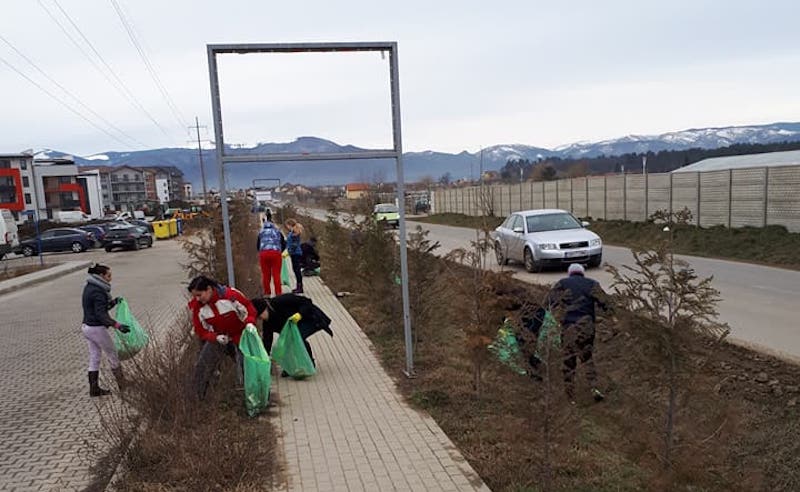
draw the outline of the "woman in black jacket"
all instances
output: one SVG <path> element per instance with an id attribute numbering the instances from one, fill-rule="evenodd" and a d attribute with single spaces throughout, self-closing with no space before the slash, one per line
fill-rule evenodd
<path id="1" fill-rule="evenodd" d="M 87 341 L 89 350 L 89 362 L 88 375 L 91 397 L 102 396 L 110 394 L 110 390 L 102 389 L 99 385 L 99 368 L 102 354 L 104 351 L 120 388 L 124 385 L 120 364 L 113 341 L 108 331 L 108 327 L 113 327 L 126 334 L 131 330 L 127 325 L 121 324 L 110 317 L 109 312 L 122 298 L 112 298 L 110 294 L 112 276 L 111 267 L 94 263 L 88 270 L 89 275 L 82 296 L 83 318 L 82 331 Z"/>
<path id="2" fill-rule="evenodd" d="M 270 299 L 264 298 L 256 298 L 251 300 L 257 312 L 258 318 L 262 323 L 263 342 L 266 350 L 270 354 L 273 341 L 273 334 L 280 334 L 289 317 L 298 312 L 301 316 L 298 327 L 309 355 L 316 366 L 311 347 L 307 340 L 307 338 L 318 331 L 322 330 L 333 336 L 330 326 L 331 319 L 307 297 L 291 294 L 282 294 Z"/>

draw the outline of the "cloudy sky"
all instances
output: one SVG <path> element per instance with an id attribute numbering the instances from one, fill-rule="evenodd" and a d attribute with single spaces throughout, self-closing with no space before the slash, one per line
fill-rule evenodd
<path id="1" fill-rule="evenodd" d="M 247 42 L 398 41 L 404 150 L 475 151 L 484 145 L 518 143 L 548 147 L 633 134 L 652 134 L 697 127 L 800 121 L 800 29 L 799 1 L 586 1 L 564 2 L 524 1 L 419 1 L 387 2 L 359 0 L 286 2 L 231 0 L 4 0 L 0 26 L 0 96 L 2 104 L 0 153 L 47 147 L 81 155 L 107 151 L 190 145 L 186 127 L 198 117 L 209 129 L 202 138 L 213 140 L 206 44 Z M 366 147 L 390 147 L 388 58 L 372 53 L 329 55 L 230 55 L 219 58 L 226 142 L 288 141 L 307 134 Z M 128 35 L 116 8 L 122 12 L 158 78 L 157 84 Z"/>

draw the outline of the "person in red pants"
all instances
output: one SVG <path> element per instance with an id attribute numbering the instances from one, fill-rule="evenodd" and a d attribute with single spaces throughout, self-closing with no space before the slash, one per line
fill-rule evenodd
<path id="1" fill-rule="evenodd" d="M 272 295 L 272 290 L 270 286 L 270 279 L 274 285 L 274 289 L 276 296 L 282 293 L 280 276 L 282 261 L 282 252 L 286 247 L 286 241 L 283 235 L 271 221 L 267 220 L 264 223 L 257 239 L 257 248 L 259 252 L 259 262 L 262 274 L 262 284 L 264 295 L 268 296 Z"/>

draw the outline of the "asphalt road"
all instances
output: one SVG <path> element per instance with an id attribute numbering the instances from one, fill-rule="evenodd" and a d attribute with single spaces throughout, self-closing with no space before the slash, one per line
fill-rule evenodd
<path id="1" fill-rule="evenodd" d="M 689 256 L 678 257 L 690 263 L 700 277 L 714 276 L 713 286 L 720 291 L 722 300 L 719 306 L 720 319 L 730 324 L 732 340 L 784 357 L 800 361 L 800 318 L 794 308 L 800 309 L 800 272 L 796 271 L 729 261 Z M 476 239 L 476 231 L 471 229 L 408 221 L 409 232 L 419 225 L 430 231 L 429 238 L 440 243 L 439 253 L 443 255 L 455 249 L 469 246 L 470 242 Z M 537 274 L 527 273 L 521 264 L 512 263 L 504 268 L 513 271 L 515 277 L 527 282 L 549 285 L 565 275 L 565 271 L 550 271 Z M 629 248 L 604 246 L 604 263 L 619 267 L 626 264 L 634 264 Z M 607 290 L 611 287 L 611 276 L 601 268 L 589 270 L 588 275 L 598 280 Z M 325 219 L 325 212 L 318 210 L 305 210 L 316 218 Z M 493 255 L 489 255 L 492 268 L 499 269 Z"/>

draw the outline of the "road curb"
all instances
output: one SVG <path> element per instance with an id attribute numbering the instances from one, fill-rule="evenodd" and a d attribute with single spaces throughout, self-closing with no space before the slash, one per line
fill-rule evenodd
<path id="1" fill-rule="evenodd" d="M 71 261 L 65 263 L 59 264 L 42 271 L 30 273 L 19 277 L 0 282 L 0 296 L 41 283 L 56 279 L 82 269 L 87 268 L 91 265 L 92 261 Z"/>

